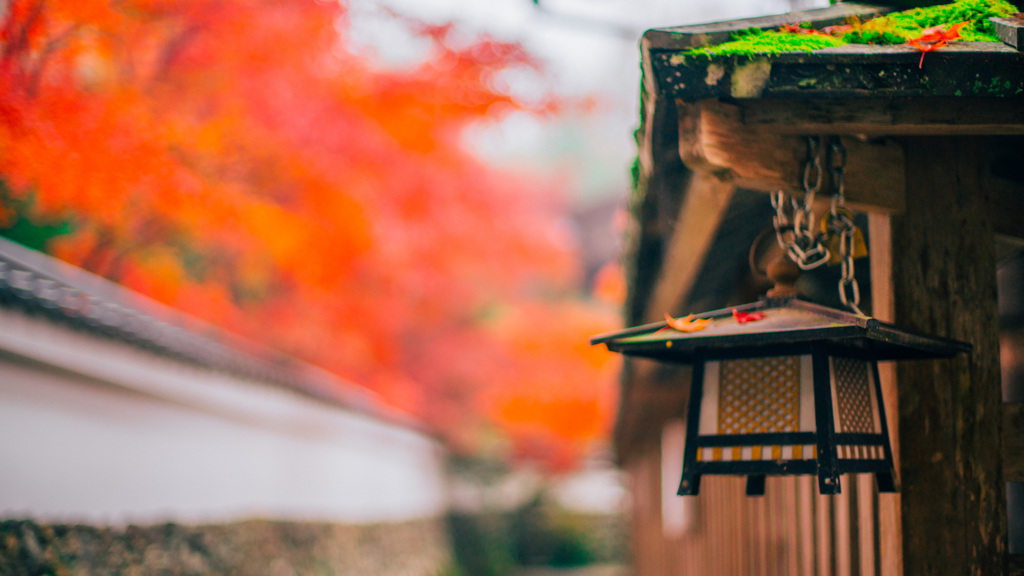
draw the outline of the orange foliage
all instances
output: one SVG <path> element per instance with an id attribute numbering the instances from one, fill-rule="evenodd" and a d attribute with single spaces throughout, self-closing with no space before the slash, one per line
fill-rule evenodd
<path id="1" fill-rule="evenodd" d="M 603 347 L 592 347 L 580 333 L 596 334 L 615 324 L 615 314 L 610 311 L 596 315 L 593 307 L 580 302 L 536 303 L 510 309 L 491 325 L 491 333 L 499 341 L 501 353 L 512 369 L 491 375 L 497 385 L 486 397 L 486 410 L 511 430 L 520 450 L 532 450 L 523 456 L 539 457 L 558 468 L 566 468 L 585 450 L 594 438 L 605 437 L 610 430 L 615 403 L 618 358 Z"/>
<path id="2" fill-rule="evenodd" d="M 606 354 L 587 348 L 586 336 L 613 327 L 612 317 L 579 303 L 538 303 L 540 294 L 571 294 L 577 274 L 557 195 L 550 184 L 488 169 L 459 146 L 461 128 L 498 110 L 523 106 L 492 87 L 494 75 L 507 67 L 535 65 L 521 47 L 485 39 L 468 46 L 451 44 L 449 27 L 423 27 L 435 55 L 413 70 L 399 73 L 380 71 L 344 50 L 344 5 L 314 0 L 12 0 L 0 26 L 0 171 L 15 198 L 35 197 L 34 219 L 73 218 L 76 230 L 49 247 L 58 256 L 230 330 L 275 346 L 377 390 L 390 402 L 419 415 L 456 439 L 475 424 L 474 406 L 521 434 L 558 439 L 558 463 L 607 430 L 611 412 L 611 366 Z M 497 323 L 490 311 L 503 310 Z"/>
<path id="3" fill-rule="evenodd" d="M 605 265 L 598 271 L 594 283 L 593 296 L 598 300 L 606 303 L 620 306 L 624 304 L 627 296 L 627 289 L 624 272 L 618 263 L 613 262 Z"/>

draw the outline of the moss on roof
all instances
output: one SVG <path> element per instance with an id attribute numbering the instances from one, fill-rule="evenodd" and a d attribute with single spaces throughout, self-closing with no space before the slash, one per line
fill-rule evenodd
<path id="1" fill-rule="evenodd" d="M 1003 0 L 962 0 L 956 3 L 922 8 L 917 8 L 880 17 L 857 26 L 842 37 L 846 43 L 900 44 L 920 34 L 924 30 L 933 26 L 946 25 L 967 21 L 972 23 L 960 30 L 960 36 L 965 41 L 976 41 L 999 42 L 989 18 L 1008 16 L 1017 12 L 1016 7 Z"/>
<path id="2" fill-rule="evenodd" d="M 878 44 L 883 45 L 902 44 L 922 33 L 926 28 L 968 21 L 972 22 L 960 30 L 961 40 L 968 41 L 999 42 L 989 18 L 1009 16 L 1017 12 L 1017 8 L 1004 0 L 961 0 L 951 4 L 912 9 L 883 16 L 866 22 L 850 21 L 851 28 L 829 34 L 811 32 L 808 24 L 800 25 L 810 33 L 802 33 L 783 30 L 775 31 L 745 30 L 734 33 L 732 41 L 716 45 L 703 46 L 689 50 L 686 55 L 713 58 L 720 56 L 772 54 L 791 52 L 805 52 L 848 44 Z"/>
<path id="3" fill-rule="evenodd" d="M 809 51 L 848 44 L 838 38 L 816 34 L 801 34 L 783 31 L 769 31 L 752 30 L 734 35 L 733 41 L 717 45 L 704 46 L 688 51 L 692 55 L 704 54 L 710 56 L 748 55 L 757 54 L 773 54 L 804 51 Z"/>

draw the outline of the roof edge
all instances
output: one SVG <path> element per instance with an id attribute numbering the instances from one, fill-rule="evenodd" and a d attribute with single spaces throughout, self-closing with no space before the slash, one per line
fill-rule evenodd
<path id="1" fill-rule="evenodd" d="M 752 28 L 765 29 L 777 28 L 790 24 L 810 23 L 816 28 L 843 23 L 849 17 L 871 17 L 883 15 L 895 10 L 891 7 L 840 2 L 825 8 L 789 12 L 784 14 L 683 26 L 650 29 L 644 33 L 642 41 L 646 50 L 659 51 L 684 50 L 708 44 L 714 44 L 729 41 L 733 32 Z"/>
<path id="2" fill-rule="evenodd" d="M 286 354 L 229 332 L 82 269 L 0 237 L 0 307 L 20 309 L 75 329 L 89 332 L 186 363 L 224 372 L 247 379 L 284 388 L 339 407 L 425 432 L 424 425 L 412 417 L 387 405 L 373 391 Z"/>

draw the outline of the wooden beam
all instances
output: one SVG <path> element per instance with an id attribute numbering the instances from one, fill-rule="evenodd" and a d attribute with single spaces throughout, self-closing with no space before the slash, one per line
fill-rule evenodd
<path id="1" fill-rule="evenodd" d="M 1001 401 L 994 234 L 984 195 L 988 185 L 988 139 L 966 137 L 906 138 L 907 212 L 891 219 L 891 242 L 894 321 L 903 327 L 970 342 L 974 351 L 948 360 L 897 363 L 903 556 L 903 574 L 1001 574 L 1004 570 L 1006 526 L 1005 493 L 1002 469 Z"/>
<path id="2" fill-rule="evenodd" d="M 873 98 L 869 99 L 761 99 L 737 101 L 742 125 L 752 128 L 768 129 L 781 134 L 831 134 L 896 135 L 945 135 L 1024 134 L 1024 109 L 1019 100 L 1008 98 L 969 98 L 890 99 Z"/>
<path id="3" fill-rule="evenodd" d="M 707 172 L 699 172 L 691 179 L 675 222 L 675 227 L 667 246 L 661 273 L 647 308 L 645 322 L 661 321 L 664 314 L 676 314 L 682 312 L 675 308 L 686 298 L 695 284 L 702 265 L 720 224 L 727 210 L 734 188 L 732 184 L 721 180 Z"/>
<path id="4" fill-rule="evenodd" d="M 708 173 L 696 173 L 688 180 L 678 212 L 669 221 L 673 223 L 670 230 L 663 230 L 665 246 L 657 280 L 650 297 L 644 304 L 644 323 L 662 320 L 665 313 L 677 314 L 676 307 L 689 293 L 696 281 L 705 257 L 728 207 L 734 188 L 730 183 L 722 181 Z M 689 396 L 689 369 L 681 371 L 679 366 L 638 359 L 630 359 L 626 372 L 628 387 L 624 385 L 619 418 L 616 427 L 616 445 L 621 455 L 650 440 L 651 430 L 661 430 L 651 424 L 661 422 L 681 410 Z"/>
<path id="5" fill-rule="evenodd" d="M 794 52 L 746 57 L 708 57 L 681 51 L 655 51 L 653 65 L 663 94 L 690 102 L 713 98 L 801 100 L 915 98 L 925 102 L 941 98 L 965 100 L 1003 98 L 1020 101 L 1024 93 L 1024 61 L 1017 50 L 1000 42 L 955 42 L 925 57 L 924 68 L 920 67 L 920 51 L 908 45 L 876 45 L 852 44 L 805 52 Z"/>
<path id="6" fill-rule="evenodd" d="M 794 101 L 760 100 L 731 104 L 710 100 L 690 104 L 678 102 L 680 135 L 680 156 L 690 169 L 712 174 L 721 181 L 740 187 L 768 192 L 782 190 L 799 196 L 802 190 L 801 181 L 806 150 L 805 134 L 849 134 L 858 132 L 903 134 L 936 131 L 949 127 L 939 121 L 958 121 L 966 134 L 984 130 L 994 134 L 1005 133 L 995 123 L 998 119 L 1019 117 L 1024 126 L 1024 106 L 1010 106 L 1007 100 L 993 99 L 979 107 L 936 103 L 934 111 L 919 105 L 914 111 L 883 103 L 865 106 L 863 101 Z M 905 181 L 902 146 L 892 139 L 872 140 L 844 136 L 842 141 L 847 149 L 846 195 L 851 208 L 865 212 L 899 214 L 905 209 Z M 1024 185 L 1004 178 L 992 178 L 984 193 L 989 199 L 988 213 L 997 235 L 1024 240 Z M 920 145 L 928 148 L 928 140 L 916 140 Z"/>
<path id="7" fill-rule="evenodd" d="M 807 151 L 805 137 L 785 134 L 771 128 L 753 127 L 743 124 L 742 111 L 738 106 L 714 100 L 705 100 L 697 103 L 677 102 L 679 129 L 679 150 L 682 160 L 691 170 L 711 174 L 720 180 L 739 187 L 770 192 L 779 190 L 802 196 L 802 178 Z M 905 180 L 903 170 L 903 151 L 899 144 L 890 140 L 865 141 L 852 137 L 842 137 L 848 155 L 844 180 L 847 203 L 854 210 L 894 214 L 905 210 Z"/>

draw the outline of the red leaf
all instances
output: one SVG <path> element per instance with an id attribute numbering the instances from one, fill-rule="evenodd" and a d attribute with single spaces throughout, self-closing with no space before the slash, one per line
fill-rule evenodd
<path id="1" fill-rule="evenodd" d="M 936 50 L 947 45 L 949 41 L 960 39 L 959 30 L 970 23 L 970 21 L 965 21 L 950 25 L 948 29 L 941 25 L 929 28 L 922 31 L 921 35 L 908 40 L 907 44 L 913 46 L 922 52 L 919 68 L 923 67 L 923 63 L 924 53 Z"/>
<path id="2" fill-rule="evenodd" d="M 812 28 L 804 28 L 797 24 L 787 24 L 789 25 L 784 25 L 779 29 L 782 31 L 796 34 L 813 35 L 828 35 Z"/>
<path id="3" fill-rule="evenodd" d="M 820 31 L 823 33 L 832 36 L 838 36 L 845 32 L 849 31 L 853 29 L 853 25 L 835 25 L 825 27 Z"/>
<path id="4" fill-rule="evenodd" d="M 742 324 L 761 320 L 766 316 L 761 312 L 749 312 L 739 311 L 736 309 L 732 309 L 733 316 L 737 323 Z"/>

